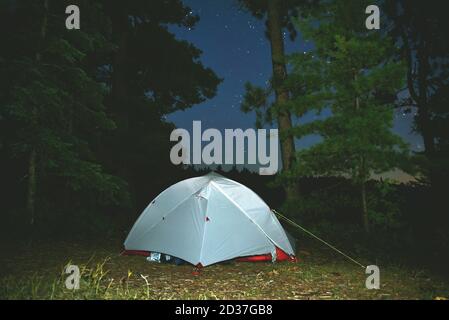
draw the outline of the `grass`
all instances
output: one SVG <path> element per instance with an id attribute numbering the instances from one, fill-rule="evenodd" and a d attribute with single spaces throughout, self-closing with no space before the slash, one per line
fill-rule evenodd
<path id="1" fill-rule="evenodd" d="M 298 263 L 234 263 L 213 265 L 203 269 L 199 275 L 194 275 L 192 266 L 186 265 L 180 266 L 150 263 L 142 257 L 128 256 L 119 256 L 120 245 L 97 246 L 59 243 L 51 245 L 41 244 L 13 252 L 2 250 L 0 277 L 0 299 L 314 299 L 443 299 L 449 297 L 449 282 L 434 275 L 427 271 L 410 269 L 403 266 L 379 266 L 381 271 L 381 290 L 366 290 L 365 285 L 366 276 L 363 269 L 324 250 L 300 248 L 299 255 L 302 260 Z M 64 271 L 67 264 L 74 264 L 80 267 L 81 278 L 79 291 L 66 289 L 65 283 L 67 275 Z"/>

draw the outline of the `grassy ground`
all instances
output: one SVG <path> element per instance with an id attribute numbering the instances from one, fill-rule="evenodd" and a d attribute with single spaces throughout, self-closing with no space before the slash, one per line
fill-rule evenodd
<path id="1" fill-rule="evenodd" d="M 449 282 L 421 270 L 411 270 L 398 266 L 379 266 L 381 271 L 381 290 L 366 290 L 365 285 L 366 276 L 363 269 L 337 257 L 325 250 L 300 248 L 298 253 L 302 260 L 297 263 L 235 263 L 215 265 L 206 268 L 198 275 L 194 275 L 192 266 L 179 266 L 150 263 L 141 257 L 120 256 L 120 244 L 94 245 L 61 244 L 54 245 L 37 245 L 12 252 L 2 250 L 0 270 L 0 299 L 442 299 L 449 296 Z M 65 279 L 64 266 L 70 263 L 80 266 L 82 276 L 79 290 L 69 290 L 65 288 Z"/>

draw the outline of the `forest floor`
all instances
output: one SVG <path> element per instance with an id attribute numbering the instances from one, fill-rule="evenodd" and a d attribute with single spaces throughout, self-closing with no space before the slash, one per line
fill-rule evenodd
<path id="1" fill-rule="evenodd" d="M 315 299 L 442 299 L 449 298 L 449 282 L 426 271 L 409 269 L 403 266 L 380 266 L 380 274 L 381 286 L 380 290 L 369 290 L 365 288 L 366 275 L 364 269 L 338 257 L 326 250 L 299 248 L 297 253 L 301 260 L 297 263 L 237 263 L 210 265 L 195 276 L 193 266 L 187 265 L 179 266 L 146 262 L 144 257 L 120 255 L 121 246 L 110 243 L 106 246 L 59 243 L 50 245 L 46 244 L 39 244 L 12 251 L 2 248 L 0 260 L 0 299 Z M 78 265 L 81 271 L 80 290 L 69 290 L 64 287 L 67 275 L 64 271 L 67 264 Z"/>

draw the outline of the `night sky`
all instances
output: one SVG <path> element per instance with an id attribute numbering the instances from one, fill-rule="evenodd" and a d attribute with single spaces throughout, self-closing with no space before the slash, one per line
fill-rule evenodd
<path id="1" fill-rule="evenodd" d="M 190 109 L 170 114 L 167 118 L 175 123 L 177 127 L 190 130 L 193 120 L 202 120 L 202 130 L 209 128 L 216 128 L 220 130 L 239 128 L 246 129 L 255 127 L 255 114 L 245 114 L 239 110 L 244 92 L 244 84 L 248 81 L 256 85 L 264 86 L 271 76 L 271 60 L 269 43 L 265 36 L 265 22 L 256 19 L 249 13 L 240 9 L 236 0 L 211 1 L 199 0 L 184 0 L 184 3 L 192 9 L 192 14 L 199 14 L 200 20 L 194 29 L 188 30 L 184 28 L 170 27 L 171 31 L 175 33 L 178 38 L 187 40 L 203 51 L 201 60 L 204 65 L 213 69 L 219 77 L 225 78 L 218 90 L 216 97 Z M 399 111 L 395 115 L 395 122 L 394 131 L 401 135 L 411 146 L 415 150 L 422 150 L 422 140 L 419 135 L 412 133 L 413 113 L 405 114 Z M 304 41 L 300 34 L 293 43 L 286 34 L 285 41 L 287 53 L 306 51 L 312 49 L 312 44 Z M 307 147 L 317 141 L 317 137 L 309 136 L 297 141 L 297 148 Z M 301 118 L 294 121 L 306 122 L 313 120 L 316 115 L 308 114 Z"/>

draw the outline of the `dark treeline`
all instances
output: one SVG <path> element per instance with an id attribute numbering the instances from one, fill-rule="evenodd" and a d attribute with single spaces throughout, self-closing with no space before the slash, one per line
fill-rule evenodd
<path id="1" fill-rule="evenodd" d="M 94 233 L 110 227 L 107 221 L 116 216 L 126 219 L 127 214 L 140 208 L 165 187 L 178 180 L 182 169 L 172 166 L 169 160 L 169 137 L 174 125 L 164 120 L 164 116 L 171 112 L 188 108 L 213 96 L 220 81 L 213 71 L 203 66 L 199 60 L 201 52 L 191 44 L 177 39 L 167 29 L 167 25 L 174 24 L 187 28 L 193 27 L 198 20 L 181 1 L 94 1 L 12 0 L 1 2 L 0 13 L 1 52 L 0 57 L 1 108 L 0 113 L 0 157 L 2 200 L 2 227 L 29 235 L 41 231 L 65 234 L 71 229 L 75 233 L 88 228 Z M 82 13 L 82 28 L 73 33 L 65 28 L 65 8 L 72 3 L 78 5 Z"/>
<path id="2" fill-rule="evenodd" d="M 443 263 L 449 252 L 449 108 L 449 44 L 446 40 L 449 21 L 442 1 L 403 0 L 378 2 L 382 12 L 382 27 L 380 32 L 366 32 L 364 8 L 372 1 L 235 0 L 240 8 L 265 21 L 267 40 L 271 43 L 273 74 L 266 89 L 248 84 L 242 110 L 256 112 L 259 124 L 277 122 L 282 137 L 283 173 L 275 177 L 260 176 L 247 170 L 217 171 L 250 187 L 268 203 L 319 234 L 356 252 L 373 258 L 400 256 L 416 262 Z M 0 193 L 0 235 L 10 242 L 17 240 L 124 237 L 136 218 L 150 201 L 172 183 L 210 171 L 171 165 L 169 157 L 171 145 L 169 137 L 175 125 L 165 120 L 165 116 L 177 110 L 184 110 L 215 96 L 221 78 L 201 63 L 201 51 L 190 43 L 177 39 L 168 29 L 169 24 L 191 29 L 200 19 L 180 0 L 153 1 L 65 0 L 5 0 L 0 2 Z M 414 129 L 424 138 L 423 152 L 415 152 L 391 131 L 393 111 L 416 113 Z M 295 40 L 298 33 L 315 43 L 313 52 L 285 57 L 283 31 Z M 73 33 L 65 28 L 65 7 L 77 4 L 82 12 L 82 28 Z M 415 177 L 414 183 L 400 184 L 387 180 L 372 180 L 373 174 L 381 174 L 398 168 Z M 291 121 L 309 112 L 319 112 L 331 108 L 332 117 L 308 124 Z M 321 135 L 324 141 L 304 150 L 296 150 L 293 141 L 311 134 Z"/>

